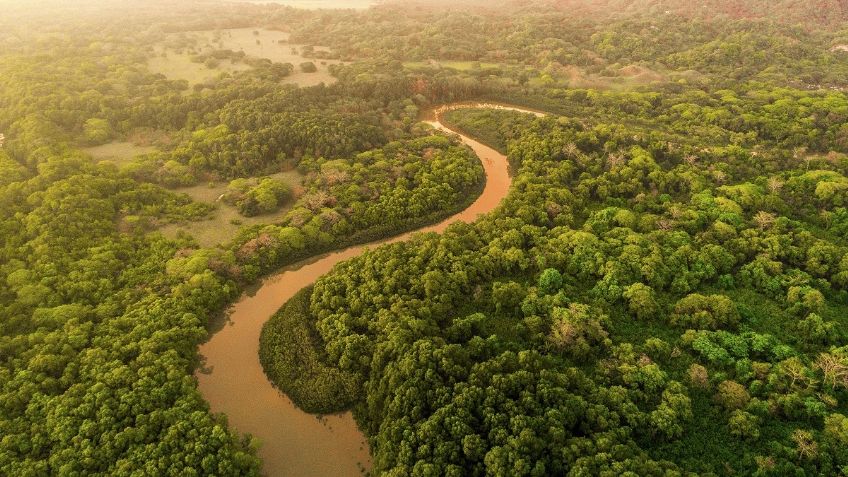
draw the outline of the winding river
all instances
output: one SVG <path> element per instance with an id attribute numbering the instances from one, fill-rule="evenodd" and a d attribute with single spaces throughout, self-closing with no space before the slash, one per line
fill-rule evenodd
<path id="1" fill-rule="evenodd" d="M 389 239 L 322 255 L 285 268 L 265 280 L 255 293 L 245 295 L 230 309 L 225 323 L 198 349 L 204 364 L 196 373 L 201 393 L 209 403 L 213 412 L 225 412 L 231 427 L 242 433 L 249 433 L 260 439 L 262 445 L 259 451 L 265 475 L 309 477 L 316 476 L 350 477 L 358 476 L 371 465 L 368 445 L 365 437 L 358 429 L 350 413 L 320 417 L 303 412 L 267 380 L 259 360 L 259 338 L 263 324 L 298 291 L 330 271 L 337 263 L 360 255 L 369 247 L 405 240 L 415 232 L 441 232 L 450 224 L 458 221 L 473 222 L 478 216 L 495 209 L 508 192 L 511 182 L 506 157 L 493 149 L 451 130 L 441 122 L 441 116 L 447 110 L 465 107 L 508 109 L 542 116 L 542 113 L 496 104 L 458 103 L 429 111 L 424 119 L 435 128 L 457 134 L 481 159 L 487 179 L 483 192 L 473 204 L 463 211 L 437 224 Z"/>

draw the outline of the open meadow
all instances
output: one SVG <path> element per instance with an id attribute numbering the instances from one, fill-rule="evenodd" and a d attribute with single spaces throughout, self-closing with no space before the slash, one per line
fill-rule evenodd
<path id="1" fill-rule="evenodd" d="M 165 47 L 163 56 L 161 53 L 149 60 L 148 65 L 152 72 L 164 74 L 169 79 L 188 81 L 191 86 L 211 80 L 223 73 L 232 73 L 250 69 L 249 65 L 225 60 L 216 62 L 213 67 L 191 61 L 191 57 L 220 50 L 231 50 L 236 53 L 242 52 L 249 58 L 267 59 L 275 63 L 289 63 L 293 65 L 293 72 L 283 79 L 283 83 L 289 83 L 304 87 L 313 86 L 321 83 L 332 84 L 337 80 L 329 72 L 329 65 L 342 63 L 335 59 L 320 59 L 309 57 L 305 52 L 312 51 L 327 54 L 328 50 L 320 45 L 289 44 L 289 33 L 258 28 L 241 28 L 217 30 L 184 32 L 166 39 L 173 42 L 179 36 L 179 44 L 185 44 L 186 48 Z M 312 61 L 316 68 L 315 72 L 306 72 L 301 69 L 300 64 Z"/>
<path id="2" fill-rule="evenodd" d="M 268 177 L 281 180 L 289 184 L 294 192 L 294 197 L 288 201 L 276 212 L 252 217 L 246 217 L 240 214 L 235 206 L 224 203 L 221 199 L 227 189 L 226 182 L 199 185 L 176 189 L 175 192 L 187 194 L 196 202 L 215 206 L 215 210 L 209 218 L 205 220 L 180 223 L 171 223 L 157 229 L 167 237 L 174 238 L 182 233 L 191 236 L 203 247 L 214 247 L 221 244 L 225 244 L 234 238 L 241 228 L 261 224 L 272 224 L 279 223 L 285 216 L 304 191 L 301 185 L 302 177 L 296 170 L 269 175 Z"/>

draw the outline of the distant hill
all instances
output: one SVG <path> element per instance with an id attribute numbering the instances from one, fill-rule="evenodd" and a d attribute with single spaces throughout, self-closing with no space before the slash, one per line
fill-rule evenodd
<path id="1" fill-rule="evenodd" d="M 406 5 L 417 4 L 422 8 L 440 8 L 453 9 L 476 8 L 482 11 L 508 8 L 517 10 L 536 9 L 541 5 L 550 9 L 572 13 L 576 16 L 587 15 L 596 16 L 620 16 L 670 14 L 675 14 L 687 17 L 711 20 L 732 19 L 768 19 L 792 24 L 799 23 L 833 27 L 848 23 L 848 0 L 646 0 L 385 0 L 385 4 L 402 3 Z"/>
<path id="2" fill-rule="evenodd" d="M 567 8 L 589 3 L 595 8 L 604 7 L 615 10 L 624 10 L 634 13 L 644 12 L 657 13 L 669 12 L 681 15 L 706 19 L 718 19 L 722 18 L 737 19 L 769 19 L 789 23 L 808 23 L 835 26 L 848 21 L 848 0 L 665 0 L 604 0 L 600 1 L 567 0 L 551 2 L 561 8 Z"/>

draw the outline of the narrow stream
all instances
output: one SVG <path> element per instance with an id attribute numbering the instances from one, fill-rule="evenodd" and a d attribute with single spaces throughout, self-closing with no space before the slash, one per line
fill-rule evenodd
<path id="1" fill-rule="evenodd" d="M 350 413 L 319 417 L 301 411 L 267 380 L 259 360 L 259 338 L 263 324 L 298 291 L 330 271 L 337 263 L 357 256 L 377 245 L 405 240 L 414 232 L 440 232 L 456 221 L 473 222 L 478 216 L 496 208 L 507 194 L 511 183 L 506 157 L 495 150 L 445 127 L 440 120 L 442 112 L 459 107 L 477 107 L 515 110 L 541 116 L 542 113 L 496 104 L 463 103 L 443 107 L 430 112 L 428 123 L 439 129 L 458 134 L 463 142 L 472 148 L 482 162 L 487 179 L 482 195 L 468 208 L 440 223 L 386 240 L 322 255 L 283 269 L 265 280 L 255 293 L 243 296 L 230 310 L 226 324 L 198 349 L 205 365 L 196 374 L 201 392 L 213 411 L 226 413 L 230 425 L 239 432 L 252 434 L 262 441 L 259 455 L 263 462 L 263 474 L 274 477 L 283 476 L 311 477 L 316 476 L 355 477 L 371 467 L 369 448 L 365 437 L 358 429 Z"/>

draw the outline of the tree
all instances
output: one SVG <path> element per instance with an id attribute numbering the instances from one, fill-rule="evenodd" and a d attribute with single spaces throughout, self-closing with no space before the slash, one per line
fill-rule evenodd
<path id="1" fill-rule="evenodd" d="M 786 300 L 790 307 L 790 311 L 797 314 L 820 313 L 824 307 L 825 299 L 823 295 L 819 290 L 806 286 L 794 286 L 789 288 Z"/>
<path id="2" fill-rule="evenodd" d="M 670 318 L 672 324 L 700 329 L 714 329 L 731 328 L 737 326 L 740 319 L 739 314 L 733 301 L 722 295 L 713 295 L 707 296 L 694 293 L 678 301 Z"/>
<path id="3" fill-rule="evenodd" d="M 511 282 L 497 282 L 492 285 L 492 299 L 499 313 L 513 313 L 517 308 L 526 293 L 525 288 L 518 283 L 510 281 Z"/>
<path id="4" fill-rule="evenodd" d="M 573 303 L 568 308 L 556 307 L 551 312 L 551 329 L 547 340 L 553 348 L 576 359 L 588 358 L 597 347 L 608 347 L 611 343 L 603 324 L 608 318 L 604 315 L 599 314 L 587 305 Z"/>
<path id="5" fill-rule="evenodd" d="M 729 419 L 728 424 L 731 434 L 739 438 L 749 440 L 757 440 L 760 435 L 760 419 L 756 416 L 747 412 L 737 409 L 732 412 Z"/>
<path id="6" fill-rule="evenodd" d="M 839 388 L 848 389 L 848 358 L 841 354 L 829 353 L 821 353 L 815 363 L 815 366 L 822 372 L 824 377 L 823 382 L 830 389 L 835 390 Z"/>
<path id="7" fill-rule="evenodd" d="M 697 364 L 692 364 L 689 368 L 688 373 L 689 379 L 691 384 L 697 388 L 706 389 L 709 387 L 709 375 L 708 371 L 704 366 Z"/>
<path id="8" fill-rule="evenodd" d="M 812 459 L 818 457 L 818 444 L 810 431 L 800 429 L 796 429 L 792 435 L 792 440 L 796 443 L 798 455 L 803 459 Z"/>
<path id="9" fill-rule="evenodd" d="M 848 417 L 838 413 L 828 415 L 824 422 L 824 434 L 826 438 L 843 447 L 848 446 Z"/>
<path id="10" fill-rule="evenodd" d="M 291 187 L 283 181 L 271 178 L 265 178 L 258 181 L 243 179 L 236 179 L 230 183 L 223 197 L 224 202 L 235 205 L 241 214 L 248 217 L 275 212 L 280 206 L 291 198 L 293 194 Z"/>
<path id="11" fill-rule="evenodd" d="M 541 292 L 548 295 L 557 293 L 561 288 L 563 284 L 563 279 L 561 274 L 557 269 L 548 268 L 543 271 L 539 278 L 539 288 Z"/>
<path id="12" fill-rule="evenodd" d="M 86 120 L 83 131 L 84 133 L 84 138 L 87 143 L 93 145 L 102 144 L 108 141 L 113 136 L 112 128 L 107 120 L 98 118 L 93 118 Z"/>
<path id="13" fill-rule="evenodd" d="M 691 400 L 686 394 L 684 386 L 677 382 L 672 381 L 663 392 L 661 404 L 651 413 L 649 419 L 651 424 L 657 432 L 669 439 L 681 438 L 684 429 L 683 425 L 692 418 Z"/>
<path id="14" fill-rule="evenodd" d="M 835 338 L 836 332 L 836 324 L 832 322 L 825 322 L 822 317 L 815 313 L 812 313 L 798 323 L 797 326 L 800 336 L 808 343 L 813 344 L 829 344 Z"/>
<path id="15" fill-rule="evenodd" d="M 751 398 L 746 388 L 742 385 L 734 381 L 726 380 L 719 384 L 715 398 L 716 402 L 729 411 L 742 409 L 747 405 Z"/>
<path id="16" fill-rule="evenodd" d="M 777 217 L 773 214 L 765 211 L 760 211 L 754 216 L 753 221 L 759 228 L 764 230 L 770 228 L 774 223 Z"/>
<path id="17" fill-rule="evenodd" d="M 641 283 L 636 283 L 626 288 L 623 294 L 628 303 L 628 308 L 631 313 L 640 320 L 644 320 L 654 318 L 659 310 L 659 306 L 654 296 L 653 288 Z"/>

